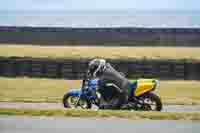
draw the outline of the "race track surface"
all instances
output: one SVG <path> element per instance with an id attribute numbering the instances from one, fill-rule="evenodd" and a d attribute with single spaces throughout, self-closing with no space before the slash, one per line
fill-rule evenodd
<path id="1" fill-rule="evenodd" d="M 63 105 L 60 103 L 30 103 L 14 102 L 0 102 L 0 107 L 7 107 L 24 108 L 31 108 L 38 109 L 36 108 L 41 109 L 64 109 Z M 162 112 L 163 111 L 164 112 L 199 112 L 200 110 L 200 105 L 194 105 L 196 106 L 188 105 L 165 105 L 164 104 Z M 95 108 L 97 107 L 93 107 L 93 109 Z"/>
<path id="2" fill-rule="evenodd" d="M 157 120 L 131 120 L 116 118 L 75 118 L 67 117 L 69 118 L 53 117 L 36 117 L 16 116 L 0 116 L 0 132 L 3 133 L 74 133 L 129 133 L 200 133 L 200 121 L 177 121 L 161 120 L 163 121 Z"/>

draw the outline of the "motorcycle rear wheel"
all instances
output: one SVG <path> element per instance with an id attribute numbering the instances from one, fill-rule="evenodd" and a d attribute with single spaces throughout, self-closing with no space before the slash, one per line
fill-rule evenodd
<path id="1" fill-rule="evenodd" d="M 64 95 L 63 98 L 63 104 L 65 108 L 76 108 L 81 107 L 83 109 L 90 109 L 91 107 L 91 103 L 88 101 L 84 99 L 80 99 L 77 107 L 75 104 L 76 104 L 78 99 L 79 99 L 79 96 L 75 96 L 68 93 Z"/>
<path id="2" fill-rule="evenodd" d="M 144 103 L 143 106 L 143 110 L 146 111 L 161 111 L 162 109 L 162 105 L 163 107 L 160 97 L 153 93 L 147 93 L 146 95 L 142 97 Z"/>

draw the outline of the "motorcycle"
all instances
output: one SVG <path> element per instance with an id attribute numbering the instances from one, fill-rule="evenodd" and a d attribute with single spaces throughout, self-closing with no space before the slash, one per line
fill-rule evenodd
<path id="1" fill-rule="evenodd" d="M 122 106 L 120 109 L 142 111 L 161 111 L 162 109 L 162 103 L 160 97 L 154 93 L 153 92 L 154 90 L 159 88 L 160 84 L 158 80 L 154 79 L 139 79 L 132 83 L 129 80 L 129 90 L 128 103 Z M 94 105 L 98 106 L 99 108 L 101 95 L 98 91 L 98 79 L 91 79 L 93 80 L 89 80 L 86 82 L 82 81 L 87 84 L 82 84 L 82 85 L 81 89 L 72 89 L 66 92 L 63 97 L 63 104 L 65 108 L 74 108 L 91 109 L 93 104 Z"/>

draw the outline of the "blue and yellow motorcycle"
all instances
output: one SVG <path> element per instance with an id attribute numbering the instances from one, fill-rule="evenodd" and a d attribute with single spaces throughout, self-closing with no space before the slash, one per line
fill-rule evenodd
<path id="1" fill-rule="evenodd" d="M 155 89 L 158 89 L 160 85 L 159 81 L 155 79 L 139 79 L 134 82 L 133 83 L 129 82 L 129 94 L 128 103 L 121 108 L 121 109 L 141 111 L 161 111 L 162 109 L 162 103 L 160 97 L 154 93 L 153 93 Z M 84 84 L 81 89 L 72 89 L 68 91 L 64 94 L 63 100 L 63 104 L 65 108 L 77 108 L 88 109 L 92 108 L 92 105 L 96 105 L 98 108 L 100 101 L 101 95 L 98 91 L 98 79 L 91 79 L 93 80 L 88 80 L 86 85 Z"/>

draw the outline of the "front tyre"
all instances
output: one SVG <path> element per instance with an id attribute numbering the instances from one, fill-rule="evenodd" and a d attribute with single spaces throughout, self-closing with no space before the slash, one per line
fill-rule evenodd
<path id="1" fill-rule="evenodd" d="M 145 111 L 161 111 L 162 109 L 162 105 L 163 107 L 160 97 L 153 93 L 147 93 L 143 98 L 144 102 L 143 100 L 144 104 L 143 105 Z"/>
<path id="2" fill-rule="evenodd" d="M 91 103 L 89 101 L 82 99 L 79 100 L 78 106 L 75 105 L 77 102 L 79 98 L 79 96 L 73 95 L 69 93 L 66 93 L 63 97 L 63 104 L 65 108 L 72 108 L 81 107 L 83 109 L 90 109 L 91 107 Z"/>

